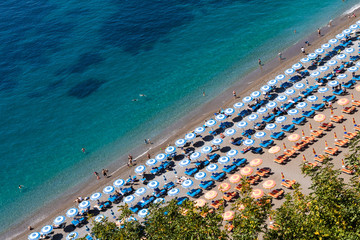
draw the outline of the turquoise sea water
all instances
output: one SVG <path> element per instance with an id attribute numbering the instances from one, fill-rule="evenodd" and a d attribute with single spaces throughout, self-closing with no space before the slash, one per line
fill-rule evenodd
<path id="1" fill-rule="evenodd" d="M 153 138 L 162 129 L 227 88 L 240 76 L 257 67 L 257 59 L 267 60 L 276 56 L 277 52 L 293 44 L 358 2 L 354 0 L 292 1 L 279 0 L 199 1 L 137 1 L 105 1 L 91 0 L 87 1 L 15 0 L 0 3 L 0 166 L 0 231 L 40 208 L 71 186 L 93 177 L 91 173 L 114 161 L 115 157 L 127 154 L 129 150 L 143 143 L 143 138 Z M 80 150 L 84 146 L 88 153 L 84 155 Z M 19 184 L 26 186 L 21 190 L 17 189 Z M 204 89 L 208 97 L 201 97 Z M 148 97 L 139 97 L 140 92 Z M 295 28 L 298 34 L 293 34 Z"/>

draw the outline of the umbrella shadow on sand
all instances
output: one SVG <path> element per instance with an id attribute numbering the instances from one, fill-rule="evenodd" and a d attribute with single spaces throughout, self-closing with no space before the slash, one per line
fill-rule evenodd
<path id="1" fill-rule="evenodd" d="M 52 238 L 54 240 L 60 240 L 65 239 L 63 234 L 59 233 L 55 234 L 54 234 Z"/>
<path id="2" fill-rule="evenodd" d="M 205 142 L 204 144 L 204 141 L 198 141 L 192 145 L 196 148 L 198 148 L 204 146 Z"/>

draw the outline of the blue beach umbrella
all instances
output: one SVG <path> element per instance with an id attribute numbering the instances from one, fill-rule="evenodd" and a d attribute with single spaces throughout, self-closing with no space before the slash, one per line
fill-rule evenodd
<path id="1" fill-rule="evenodd" d="M 145 194 L 147 191 L 148 190 L 144 187 L 142 187 L 138 189 L 135 191 L 135 193 L 137 196 L 141 196 Z"/>
<path id="2" fill-rule="evenodd" d="M 178 188 L 174 188 L 168 191 L 168 193 L 169 196 L 177 196 L 175 195 L 179 194 L 180 190 Z"/>
<path id="3" fill-rule="evenodd" d="M 329 66 L 333 66 L 337 64 L 337 61 L 335 60 L 331 60 L 327 62 L 328 67 Z"/>
<path id="4" fill-rule="evenodd" d="M 67 210 L 66 215 L 68 217 L 73 217 L 77 215 L 78 213 L 78 209 L 76 208 L 69 208 L 71 209 Z"/>
<path id="5" fill-rule="evenodd" d="M 331 48 L 331 44 L 327 43 L 326 43 L 321 46 L 323 49 L 327 49 Z"/>
<path id="6" fill-rule="evenodd" d="M 181 161 L 180 160 L 179 164 L 181 167 L 185 167 L 189 165 L 191 162 L 189 159 L 185 159 Z"/>
<path id="7" fill-rule="evenodd" d="M 148 209 L 142 209 L 138 212 L 138 216 L 142 218 L 145 218 L 149 213 Z"/>
<path id="8" fill-rule="evenodd" d="M 122 200 L 126 203 L 130 203 L 134 201 L 135 200 L 135 196 L 131 195 L 127 196 Z"/>
<path id="9" fill-rule="evenodd" d="M 298 70 L 302 68 L 303 67 L 302 64 L 298 63 L 297 63 L 293 65 L 292 64 L 292 68 L 295 70 Z"/>
<path id="10" fill-rule="evenodd" d="M 90 202 L 88 201 L 81 201 L 83 202 L 79 203 L 79 208 L 82 209 L 86 209 L 90 207 Z"/>
<path id="11" fill-rule="evenodd" d="M 318 89 L 319 94 L 320 93 L 324 93 L 328 91 L 329 89 L 326 87 L 322 87 Z"/>
<path id="12" fill-rule="evenodd" d="M 91 201 L 92 200 L 95 201 L 101 198 L 102 194 L 103 193 L 98 192 L 93 194 L 90 196 Z M 114 184 L 116 182 L 115 180 Z"/>
<path id="13" fill-rule="evenodd" d="M 53 228 L 53 226 L 49 225 L 45 225 L 47 226 L 42 227 L 41 232 L 43 235 L 46 235 L 52 232 Z"/>
<path id="14" fill-rule="evenodd" d="M 165 153 L 170 154 L 172 154 L 176 152 L 176 148 L 174 146 L 170 146 L 165 149 Z"/>
<path id="15" fill-rule="evenodd" d="M 205 124 L 206 126 L 211 127 L 215 126 L 217 122 L 216 121 L 211 119 L 212 120 L 208 120 Z"/>
<path id="16" fill-rule="evenodd" d="M 315 53 L 310 53 L 309 55 L 308 53 L 308 58 L 313 59 L 315 59 L 318 55 Z"/>
<path id="17" fill-rule="evenodd" d="M 114 181 L 113 184 L 114 187 L 119 187 L 117 188 L 124 186 L 125 182 L 123 179 L 118 179 Z M 96 200 L 100 198 L 101 196 L 101 193 L 94 193 L 91 198 L 91 200 Z M 97 199 L 96 197 L 98 196 L 94 194 L 100 194 L 100 195 Z M 95 199 L 92 199 L 93 195 Z"/>
<path id="18" fill-rule="evenodd" d="M 262 108 L 258 109 L 257 113 L 260 114 L 265 114 L 268 110 L 268 109 L 264 107 L 260 107 Z"/>
<path id="19" fill-rule="evenodd" d="M 97 216 L 96 216 L 94 220 L 94 221 L 99 223 L 103 221 L 105 218 L 106 217 L 102 214 L 101 214 Z"/>
<path id="20" fill-rule="evenodd" d="M 275 79 L 279 81 L 281 81 L 285 79 L 285 75 L 281 74 L 277 76 L 276 77 Z"/>
<path id="21" fill-rule="evenodd" d="M 34 232 L 29 235 L 28 236 L 28 240 L 36 240 L 40 239 L 41 236 L 39 232 Z"/>
<path id="22" fill-rule="evenodd" d="M 103 189 L 103 193 L 108 194 L 112 194 L 115 190 L 116 189 L 112 186 L 108 186 Z"/>
<path id="23" fill-rule="evenodd" d="M 345 36 L 345 34 L 341 33 L 339 34 L 337 34 L 336 37 L 338 39 L 343 39 Z"/>
<path id="24" fill-rule="evenodd" d="M 218 121 L 222 121 L 226 119 L 227 118 L 226 115 L 222 114 L 217 114 L 219 115 L 216 115 L 215 119 Z"/>
<path id="25" fill-rule="evenodd" d="M 313 95 L 312 96 L 308 96 L 307 99 L 307 101 L 312 102 L 314 102 L 318 100 L 318 97 Z"/>
<path id="26" fill-rule="evenodd" d="M 177 141 L 176 139 L 175 145 L 178 147 L 182 147 L 186 144 L 186 140 L 184 139 L 178 139 Z"/>
<path id="27" fill-rule="evenodd" d="M 203 180 L 206 176 L 207 174 L 204 172 L 199 172 L 195 174 L 194 177 L 196 180 Z"/>
<path id="28" fill-rule="evenodd" d="M 208 146 L 204 146 L 201 150 L 202 153 L 207 154 L 211 152 L 212 152 L 212 147 Z"/>
<path id="29" fill-rule="evenodd" d="M 189 188 L 193 185 L 193 181 L 190 179 L 188 179 L 182 182 L 182 187 L 185 188 Z"/>
<path id="30" fill-rule="evenodd" d="M 149 166 L 153 166 L 157 164 L 157 160 L 155 159 L 150 159 L 146 161 L 146 165 Z"/>
<path id="31" fill-rule="evenodd" d="M 335 87 L 339 85 L 339 82 L 335 80 L 328 82 L 328 86 L 333 87 Z"/>
<path id="32" fill-rule="evenodd" d="M 232 106 L 235 106 L 233 107 L 239 109 L 243 107 L 244 107 L 244 103 L 243 102 L 240 102 L 236 103 Z"/>
<path id="33" fill-rule="evenodd" d="M 351 67 L 347 70 L 350 72 L 354 72 L 358 71 L 358 67 L 354 66 Z"/>
<path id="34" fill-rule="evenodd" d="M 227 129 L 225 131 L 225 135 L 228 136 L 233 136 L 236 132 L 236 130 L 232 128 Z"/>
<path id="35" fill-rule="evenodd" d="M 224 113 L 227 115 L 231 115 L 235 113 L 235 110 L 232 108 L 229 108 L 225 109 Z"/>
<path id="36" fill-rule="evenodd" d="M 255 141 L 252 139 L 247 139 L 242 143 L 246 146 L 252 146 L 253 145 Z"/>
<path id="37" fill-rule="evenodd" d="M 167 158 L 166 154 L 162 153 L 161 153 L 157 155 L 156 155 L 155 159 L 159 161 L 162 161 L 166 159 Z"/>
<path id="38" fill-rule="evenodd" d="M 207 166 L 206 169 L 208 172 L 213 172 L 217 170 L 218 169 L 218 165 L 214 164 L 211 164 Z"/>
<path id="39" fill-rule="evenodd" d="M 249 124 L 245 121 L 240 121 L 242 122 L 239 122 L 236 126 L 239 128 L 244 128 Z"/>
<path id="40" fill-rule="evenodd" d="M 330 69 L 329 68 L 329 67 L 325 65 L 326 66 L 321 66 L 319 69 L 320 72 L 324 72 Z"/>
<path id="41" fill-rule="evenodd" d="M 227 156 L 229 157 L 233 157 L 237 155 L 238 153 L 238 151 L 234 149 L 231 149 L 231 150 L 227 152 Z"/>
<path id="42" fill-rule="evenodd" d="M 357 62 L 356 65 L 358 67 L 360 67 L 360 62 Z"/>
<path id="43" fill-rule="evenodd" d="M 302 58 L 300 61 L 303 63 L 311 62 L 310 61 L 310 60 L 307 56 L 306 58 Z"/>
<path id="44" fill-rule="evenodd" d="M 139 165 L 141 166 L 137 166 L 135 169 L 135 173 L 139 174 L 143 174 L 141 173 L 145 172 L 146 168 L 144 165 Z"/>
<path id="45" fill-rule="evenodd" d="M 276 129 L 277 125 L 272 123 L 268 124 L 267 124 L 265 128 L 266 129 L 271 131 L 272 130 Z"/>
<path id="46" fill-rule="evenodd" d="M 186 141 L 190 141 L 196 138 L 196 134 L 194 133 L 189 133 L 185 135 L 185 139 Z"/>
<path id="47" fill-rule="evenodd" d="M 71 232 L 71 233 L 67 235 L 66 240 L 74 240 L 78 238 L 79 236 L 80 235 L 76 232 Z"/>
<path id="48" fill-rule="evenodd" d="M 306 108 L 308 104 L 305 102 L 299 102 L 296 106 L 297 109 L 302 109 Z"/>
<path id="49" fill-rule="evenodd" d="M 137 219 L 132 216 L 129 217 L 129 219 L 128 217 L 126 221 L 128 222 L 137 221 Z"/>
<path id="50" fill-rule="evenodd" d="M 346 51 L 345 52 L 349 54 L 353 53 L 355 51 L 354 48 L 348 48 L 344 50 Z"/>
<path id="51" fill-rule="evenodd" d="M 166 201 L 165 200 L 164 198 L 159 198 L 155 199 L 153 203 L 156 204 L 162 203 Z"/>
<path id="52" fill-rule="evenodd" d="M 251 93 L 251 97 L 253 98 L 257 98 L 261 96 L 261 92 L 259 91 L 255 91 Z"/>
<path id="53" fill-rule="evenodd" d="M 200 158 L 201 157 L 201 153 L 199 152 L 195 152 L 191 154 L 190 157 L 191 160 L 196 160 Z"/>
<path id="54" fill-rule="evenodd" d="M 212 140 L 212 144 L 215 145 L 220 145 L 223 141 L 223 139 L 219 138 L 214 138 L 216 139 Z"/>
<path id="55" fill-rule="evenodd" d="M 320 48 L 318 49 L 317 50 L 316 48 L 315 53 L 319 54 L 323 54 L 325 52 L 324 49 Z"/>
<path id="56" fill-rule="evenodd" d="M 291 115 L 296 115 L 300 112 L 296 109 L 292 109 L 288 111 L 288 114 Z"/>
<path id="57" fill-rule="evenodd" d="M 250 121 L 254 121 L 257 120 L 259 116 L 256 114 L 251 114 L 250 117 L 249 115 L 247 119 Z"/>
<path id="58" fill-rule="evenodd" d="M 337 55 L 337 59 L 342 60 L 346 58 L 348 56 L 345 54 L 339 54 L 341 55 Z"/>
<path id="59" fill-rule="evenodd" d="M 243 103 L 248 103 L 252 101 L 253 99 L 251 96 L 247 96 L 242 99 Z"/>
<path id="60" fill-rule="evenodd" d="M 320 74 L 320 72 L 318 71 L 314 71 L 316 72 L 313 72 L 309 75 L 314 78 L 319 76 Z"/>
<path id="61" fill-rule="evenodd" d="M 286 95 L 290 96 L 294 94 L 295 94 L 296 91 L 293 89 L 290 88 L 286 90 L 285 93 Z"/>
<path id="62" fill-rule="evenodd" d="M 58 226 L 65 222 L 66 219 L 65 216 L 59 216 L 55 218 L 53 222 L 54 225 Z"/>
<path id="63" fill-rule="evenodd" d="M 263 86 L 259 89 L 264 92 L 269 92 L 272 88 L 270 86 L 266 85 Z"/>
<path id="64" fill-rule="evenodd" d="M 345 29 L 345 31 L 344 29 L 342 33 L 348 35 L 353 31 L 350 29 Z"/>
<path id="65" fill-rule="evenodd" d="M 194 133 L 200 134 L 204 132 L 205 130 L 205 128 L 203 127 L 197 127 L 194 131 L 196 132 Z"/>
<path id="66" fill-rule="evenodd" d="M 277 105 L 277 103 L 273 101 L 271 101 L 267 103 L 266 106 L 268 109 L 272 109 L 276 107 Z"/>
<path id="67" fill-rule="evenodd" d="M 283 102 L 287 100 L 287 96 L 285 95 L 279 95 L 276 99 L 276 101 L 281 102 Z"/>
<path id="68" fill-rule="evenodd" d="M 254 137 L 260 139 L 265 137 L 266 135 L 266 133 L 262 131 L 261 132 L 257 132 L 254 136 L 256 136 Z"/>
<path id="69" fill-rule="evenodd" d="M 338 39 L 331 39 L 327 42 L 331 44 L 336 44 L 338 41 Z"/>
<path id="70" fill-rule="evenodd" d="M 284 122 L 287 118 L 284 116 L 279 116 L 281 117 L 277 117 L 275 121 L 278 123 L 280 123 Z"/>
<path id="71" fill-rule="evenodd" d="M 338 77 L 336 78 L 341 80 L 347 78 L 347 75 L 345 74 L 341 74 L 337 76 Z"/>
<path id="72" fill-rule="evenodd" d="M 275 79 L 268 81 L 267 85 L 270 86 L 274 86 L 279 82 Z"/>
<path id="73" fill-rule="evenodd" d="M 350 29 L 355 30 L 359 28 L 360 27 L 356 24 L 354 24 L 350 26 Z"/>
<path id="74" fill-rule="evenodd" d="M 223 156 L 218 159 L 218 163 L 223 164 L 228 164 L 226 163 L 230 162 L 230 158 L 226 156 Z"/>
<path id="75" fill-rule="evenodd" d="M 296 83 L 294 86 L 294 88 L 299 90 L 305 88 L 305 84 L 303 83 Z"/>

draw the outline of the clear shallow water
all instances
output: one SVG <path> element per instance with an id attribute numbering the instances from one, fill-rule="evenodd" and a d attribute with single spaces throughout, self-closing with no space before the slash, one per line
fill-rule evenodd
<path id="1" fill-rule="evenodd" d="M 61 1 L 32 0 L 23 2 L 17 0 L 0 2 L 0 54 L 0 175 L 0 212 L 0 231 L 42 206 L 71 186 L 92 176 L 92 172 L 111 162 L 117 156 L 128 153 L 129 149 L 143 143 L 143 138 L 154 137 L 161 129 L 225 89 L 241 75 L 256 67 L 259 56 L 263 61 L 275 57 L 278 51 L 294 43 L 327 22 L 358 2 L 350 0 L 298 1 L 185 1 L 166 2 L 150 0 L 146 1 L 88 1 L 80 3 Z M 85 146 L 88 152 L 84 154 L 79 150 Z M 16 187 L 20 184 L 26 187 L 20 191 Z M 204 89 L 208 97 L 201 97 Z M 146 94 L 146 98 L 139 97 L 139 93 Z M 132 103 L 133 98 L 140 100 Z M 295 28 L 298 34 L 293 34 Z"/>

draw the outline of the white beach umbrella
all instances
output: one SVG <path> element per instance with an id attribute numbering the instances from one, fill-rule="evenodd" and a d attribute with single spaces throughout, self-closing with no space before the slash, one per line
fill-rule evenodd
<path id="1" fill-rule="evenodd" d="M 204 172 L 199 172 L 195 174 L 194 177 L 196 180 L 202 180 L 208 175 Z"/>
<path id="2" fill-rule="evenodd" d="M 338 39 L 337 39 L 333 38 L 335 39 L 331 39 L 328 41 L 330 44 L 334 44 L 338 43 Z"/>
<path id="3" fill-rule="evenodd" d="M 296 83 L 294 86 L 294 88 L 299 90 L 305 88 L 305 84 L 303 83 Z"/>
<path id="4" fill-rule="evenodd" d="M 191 160 L 196 160 L 200 158 L 201 157 L 201 153 L 199 152 L 195 152 L 191 154 L 190 157 Z"/>
<path id="5" fill-rule="evenodd" d="M 264 107 L 260 107 L 262 108 L 258 109 L 257 113 L 260 114 L 265 114 L 268 110 L 268 109 Z"/>
<path id="6" fill-rule="evenodd" d="M 293 89 L 290 88 L 286 90 L 285 93 L 286 95 L 290 96 L 294 94 L 295 94 L 296 91 Z"/>
<path id="7" fill-rule="evenodd" d="M 142 209 L 138 212 L 138 216 L 144 218 L 149 214 L 149 213 L 148 209 Z"/>
<path id="8" fill-rule="evenodd" d="M 229 108 L 225 109 L 224 113 L 227 115 L 231 115 L 235 113 L 235 110 L 232 108 Z"/>
<path id="9" fill-rule="evenodd" d="M 347 70 L 350 72 L 354 72 L 358 71 L 358 67 L 354 66 L 351 67 Z"/>
<path id="10" fill-rule="evenodd" d="M 308 57 L 311 59 L 314 59 L 319 55 L 315 53 L 311 53 L 307 55 L 309 56 Z"/>
<path id="11" fill-rule="evenodd" d="M 235 106 L 233 107 L 239 109 L 243 107 L 244 107 L 244 103 L 243 102 L 240 102 L 236 103 L 232 106 Z"/>
<path id="12" fill-rule="evenodd" d="M 344 33 L 339 33 L 341 34 L 337 34 L 336 37 L 338 39 L 342 39 L 346 36 L 345 35 Z"/>
<path id="13" fill-rule="evenodd" d="M 107 186 L 103 189 L 103 193 L 108 194 L 112 194 L 115 190 L 116 189 L 112 186 Z"/>
<path id="14" fill-rule="evenodd" d="M 303 108 L 307 107 L 308 104 L 305 102 L 299 102 L 296 106 L 296 108 L 301 109 L 305 109 Z"/>
<path id="15" fill-rule="evenodd" d="M 338 77 L 336 78 L 341 80 L 347 78 L 347 75 L 345 74 L 341 74 L 337 76 Z"/>
<path id="16" fill-rule="evenodd" d="M 358 67 L 360 67 L 360 62 L 357 62 L 356 65 Z"/>
<path id="17" fill-rule="evenodd" d="M 243 103 L 248 103 L 252 101 L 253 99 L 251 96 L 247 96 L 242 99 Z"/>
<path id="18" fill-rule="evenodd" d="M 329 89 L 326 87 L 322 87 L 318 89 L 319 94 L 320 93 L 324 93 L 328 91 Z"/>
<path id="19" fill-rule="evenodd" d="M 95 201 L 101 198 L 102 194 L 103 193 L 98 192 L 93 194 L 90 196 L 91 201 L 92 200 Z M 116 182 L 115 180 L 114 184 Z"/>
<path id="20" fill-rule="evenodd" d="M 253 145 L 255 141 L 252 139 L 247 139 L 242 143 L 246 146 L 250 146 Z"/>
<path id="21" fill-rule="evenodd" d="M 271 101 L 267 103 L 266 106 L 268 109 L 272 109 L 276 107 L 277 105 L 277 103 L 273 101 Z"/>
<path id="22" fill-rule="evenodd" d="M 256 114 L 252 114 L 246 118 L 250 121 L 254 121 L 258 119 L 260 117 Z"/>
<path id="23" fill-rule="evenodd" d="M 127 196 L 122 200 L 126 203 L 130 203 L 134 201 L 135 200 L 135 196 L 131 195 Z"/>
<path id="24" fill-rule="evenodd" d="M 269 85 L 265 85 L 261 87 L 260 90 L 264 92 L 268 92 L 272 89 Z"/>
<path id="25" fill-rule="evenodd" d="M 230 162 L 230 158 L 226 156 L 223 156 L 218 159 L 218 163 L 222 164 L 226 164 Z"/>
<path id="26" fill-rule="evenodd" d="M 65 222 L 66 219 L 65 216 L 59 216 L 55 218 L 53 222 L 54 225 L 58 226 Z"/>
<path id="27" fill-rule="evenodd" d="M 268 124 L 267 124 L 265 128 L 265 129 L 270 130 L 270 131 L 275 129 L 277 126 L 276 124 L 272 123 Z"/>
<path id="28" fill-rule="evenodd" d="M 190 141 L 191 141 L 196 138 L 196 134 L 194 133 L 187 133 L 185 136 L 185 140 Z"/>
<path id="29" fill-rule="evenodd" d="M 194 133 L 200 134 L 204 132 L 205 132 L 205 128 L 203 127 L 197 127 L 194 131 L 196 132 Z"/>
<path id="30" fill-rule="evenodd" d="M 135 168 L 135 173 L 139 174 L 143 174 L 141 173 L 145 172 L 146 168 L 144 165 L 140 165 Z"/>
<path id="31" fill-rule="evenodd" d="M 53 229 L 53 226 L 51 225 L 47 225 L 43 227 L 42 226 L 41 232 L 43 235 L 47 235 L 51 233 Z"/>
<path id="32" fill-rule="evenodd" d="M 276 77 L 275 79 L 279 81 L 281 81 L 285 79 L 285 75 L 281 74 L 277 76 Z"/>
<path id="33" fill-rule="evenodd" d="M 178 147 L 182 147 L 186 144 L 186 140 L 184 139 L 178 139 L 177 141 L 176 139 L 175 145 Z"/>
<path id="34" fill-rule="evenodd" d="M 81 201 L 83 202 L 79 203 L 79 208 L 81 209 L 85 209 L 89 208 L 91 204 L 90 203 L 89 201 Z"/>
<path id="35" fill-rule="evenodd" d="M 262 131 L 258 132 L 254 135 L 256 139 L 257 138 L 260 139 L 265 137 L 266 135 L 266 133 Z"/>
<path id="36" fill-rule="evenodd" d="M 337 59 L 342 60 L 346 58 L 348 56 L 345 54 L 339 54 L 341 55 L 337 55 Z"/>
<path id="37" fill-rule="evenodd" d="M 287 100 L 287 96 L 285 95 L 278 95 L 278 98 L 277 96 L 276 101 L 281 102 L 283 102 Z"/>
<path id="38" fill-rule="evenodd" d="M 67 210 L 66 215 L 68 217 L 73 217 L 77 215 L 78 213 L 78 209 L 76 208 L 71 208 Z"/>
<path id="39" fill-rule="evenodd" d="M 212 144 L 215 145 L 220 145 L 223 141 L 224 140 L 220 138 L 216 138 L 212 140 Z"/>
<path id="40" fill-rule="evenodd" d="M 96 216 L 94 220 L 94 221 L 99 223 L 103 221 L 105 218 L 106 217 L 102 214 L 101 214 L 97 216 Z"/>
<path id="41" fill-rule="evenodd" d="M 294 70 L 298 70 L 302 68 L 303 67 L 302 64 L 298 63 L 294 63 L 296 64 L 292 65 L 292 67 Z"/>
<path id="42" fill-rule="evenodd" d="M 211 127 L 215 126 L 217 122 L 216 121 L 211 119 L 212 120 L 208 120 L 205 124 L 206 126 Z"/>
<path id="43" fill-rule="evenodd" d="M 231 150 L 227 152 L 227 156 L 229 157 L 233 157 L 237 155 L 238 153 L 238 151 L 234 149 L 231 149 Z"/>
<path id="44" fill-rule="evenodd" d="M 330 69 L 329 68 L 329 67 L 325 65 L 323 67 L 322 65 L 319 69 L 320 72 L 324 72 Z"/>
<path id="45" fill-rule="evenodd" d="M 319 71 L 315 71 L 311 73 L 310 76 L 314 78 L 318 77 L 320 74 L 320 72 Z"/>
<path id="46" fill-rule="evenodd" d="M 287 112 L 289 115 L 296 115 L 300 112 L 296 109 L 292 109 Z"/>
<path id="47" fill-rule="evenodd" d="M 155 158 L 156 160 L 161 161 L 165 160 L 167 157 L 167 155 L 163 153 L 161 153 L 155 156 Z"/>
<path id="48" fill-rule="evenodd" d="M 66 240 L 76 240 L 79 236 L 80 235 L 76 232 L 71 232 L 71 233 L 67 235 Z"/>
<path id="49" fill-rule="evenodd" d="M 204 146 L 201 150 L 202 153 L 207 154 L 211 152 L 212 152 L 213 148 L 212 150 L 212 147 L 208 146 Z"/>
<path id="50" fill-rule="evenodd" d="M 281 116 L 277 117 L 275 121 L 278 123 L 280 123 L 284 122 L 287 118 L 284 116 Z"/>
<path id="51" fill-rule="evenodd" d="M 34 232 L 29 235 L 28 236 L 28 240 L 36 240 L 40 239 L 41 236 L 39 232 Z"/>
<path id="52" fill-rule="evenodd" d="M 331 44 L 327 43 L 326 43 L 321 46 L 323 49 L 327 49 L 331 48 Z"/>
<path id="53" fill-rule="evenodd" d="M 226 119 L 227 117 L 227 116 L 223 114 L 219 114 L 215 116 L 215 119 L 218 121 L 222 121 Z"/>
<path id="54" fill-rule="evenodd" d="M 186 179 L 188 180 L 183 181 L 181 185 L 182 185 L 183 188 L 191 188 L 189 187 L 193 186 L 193 181 L 190 179 Z"/>
<path id="55" fill-rule="evenodd" d="M 274 86 L 279 82 L 275 79 L 268 81 L 267 85 L 270 86 Z"/>
<path id="56" fill-rule="evenodd" d="M 313 95 L 312 96 L 308 96 L 307 99 L 307 101 L 312 102 L 314 102 L 318 100 L 318 97 Z"/>
<path id="57" fill-rule="evenodd" d="M 337 87 L 335 86 L 339 85 L 339 82 L 335 80 L 328 82 L 328 86 L 333 87 Z"/>
<path id="58" fill-rule="evenodd" d="M 208 172 L 213 172 L 217 170 L 218 169 L 218 165 L 214 164 L 211 164 L 207 166 L 206 169 Z"/>
<path id="59" fill-rule="evenodd" d="M 114 181 L 113 184 L 114 187 L 119 187 L 117 188 L 124 186 L 125 182 L 126 181 L 122 179 L 118 179 Z M 101 193 L 95 193 L 92 195 L 95 199 L 90 198 L 92 199 L 90 200 L 96 200 L 100 198 L 101 197 Z M 100 196 L 98 197 L 99 196 L 94 194 L 100 194 Z"/>
<path id="60" fill-rule="evenodd" d="M 304 59 L 303 57 L 300 61 L 303 63 L 305 63 L 310 62 L 310 58 L 306 57 Z"/>
<path id="61" fill-rule="evenodd" d="M 177 196 L 175 195 L 179 194 L 180 190 L 178 188 L 174 188 L 168 191 L 168 193 L 169 196 Z"/>
<path id="62" fill-rule="evenodd" d="M 261 96 L 261 92 L 259 91 L 255 91 L 251 93 L 251 97 L 253 98 L 257 98 Z"/>
<path id="63" fill-rule="evenodd" d="M 189 165 L 191 162 L 189 159 L 185 159 L 181 161 L 180 160 L 179 164 L 181 167 L 185 167 Z"/>
<path id="64" fill-rule="evenodd" d="M 344 29 L 342 33 L 348 35 L 353 31 L 350 29 L 345 29 L 345 31 Z"/>
<path id="65" fill-rule="evenodd" d="M 165 201 L 165 199 L 163 198 L 159 198 L 155 199 L 153 203 L 156 204 L 164 203 Z"/>
<path id="66" fill-rule="evenodd" d="M 285 70 L 284 74 L 285 73 L 287 75 L 291 75 L 295 73 L 295 70 L 292 68 Z"/>
<path id="67" fill-rule="evenodd" d="M 354 52 L 355 51 L 354 48 L 346 48 L 345 51 L 346 53 L 350 54 Z"/>
<path id="68" fill-rule="evenodd" d="M 327 62 L 328 67 L 329 66 L 333 66 L 337 64 L 337 61 L 335 60 L 331 60 Z"/>
<path id="69" fill-rule="evenodd" d="M 318 54 L 322 54 L 326 51 L 324 49 L 320 48 L 319 48 L 315 50 L 315 53 Z"/>
<path id="70" fill-rule="evenodd" d="M 350 26 L 350 29 L 352 30 L 356 30 L 360 27 L 356 24 L 354 24 Z"/>
<path id="71" fill-rule="evenodd" d="M 225 135 L 228 136 L 233 136 L 236 132 L 236 130 L 232 128 L 227 129 L 225 131 Z"/>
<path id="72" fill-rule="evenodd" d="M 156 165 L 158 161 L 155 159 L 150 159 L 146 161 L 146 165 L 148 166 L 152 166 Z"/>
<path id="73" fill-rule="evenodd" d="M 141 196 L 145 194 L 147 191 L 148 190 L 144 187 L 142 187 L 138 189 L 135 191 L 135 193 L 137 196 Z"/>
<path id="74" fill-rule="evenodd" d="M 244 128 L 249 124 L 245 121 L 240 121 L 242 122 L 239 122 L 236 126 L 239 128 Z"/>
<path id="75" fill-rule="evenodd" d="M 153 189 L 157 188 L 159 186 L 159 182 L 155 180 L 150 181 L 147 185 L 149 187 L 147 188 Z"/>

